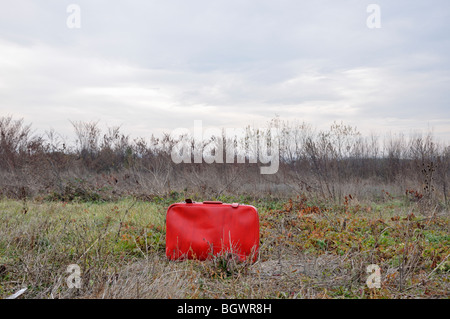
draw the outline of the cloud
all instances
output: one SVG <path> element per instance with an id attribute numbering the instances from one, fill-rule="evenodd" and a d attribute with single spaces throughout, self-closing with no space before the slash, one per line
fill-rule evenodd
<path id="1" fill-rule="evenodd" d="M 362 130 L 409 130 L 433 125 L 440 135 L 450 137 L 450 127 L 445 119 L 450 118 L 449 97 L 449 62 L 450 51 L 448 15 L 450 4 L 446 1 L 437 1 L 431 6 L 425 1 L 378 1 L 381 8 L 382 28 L 374 30 L 366 27 L 368 1 L 331 2 L 269 1 L 132 1 L 126 4 L 118 1 L 77 1 L 81 8 L 82 29 L 69 29 L 66 25 L 68 1 L 49 1 L 42 3 L 22 0 L 6 5 L 0 13 L 0 112 L 23 117 L 41 131 L 51 128 L 69 135 L 73 132 L 68 120 L 99 120 L 110 125 L 122 124 L 123 130 L 135 136 L 148 136 L 152 133 L 192 125 L 194 120 L 203 120 L 204 126 L 239 127 L 254 123 L 261 125 L 277 114 L 286 119 L 298 118 L 326 128 L 333 120 L 342 120 L 358 126 Z"/>

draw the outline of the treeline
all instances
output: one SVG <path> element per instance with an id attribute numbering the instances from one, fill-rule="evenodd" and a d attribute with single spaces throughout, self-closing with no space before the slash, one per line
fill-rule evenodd
<path id="1" fill-rule="evenodd" d="M 111 127 L 102 131 L 98 122 L 71 122 L 76 138 L 75 143 L 69 143 L 52 129 L 41 135 L 32 134 L 31 125 L 10 116 L 0 117 L 0 195 L 14 198 L 37 197 L 64 200 L 106 200 L 131 195 L 147 198 L 166 195 L 175 192 L 188 196 L 211 198 L 230 195 L 237 196 L 244 195 L 260 197 L 269 196 L 294 196 L 304 193 L 338 202 L 343 200 L 347 194 L 359 199 L 398 195 L 403 195 L 412 200 L 421 201 L 442 205 L 448 204 L 450 173 L 450 145 L 436 141 L 432 134 L 364 136 L 353 127 L 342 123 L 333 123 L 328 130 L 317 130 L 307 123 L 296 121 L 283 121 L 275 117 L 262 129 L 247 127 L 242 135 L 231 138 L 227 135 L 209 137 L 201 141 L 188 138 L 189 148 L 212 149 L 211 156 L 217 156 L 218 145 L 224 146 L 224 160 L 231 145 L 238 149 L 254 145 L 265 146 L 272 158 L 277 155 L 278 161 L 276 174 L 261 174 L 260 168 L 269 165 L 244 155 L 245 163 L 238 163 L 239 150 L 233 162 L 216 163 L 197 162 L 176 164 L 173 159 L 174 147 L 179 146 L 181 138 L 167 133 L 160 137 L 132 138 L 121 131 L 120 127 Z M 263 137 L 255 144 L 252 135 L 256 134 Z M 270 138 L 269 132 L 277 132 L 276 140 Z"/>

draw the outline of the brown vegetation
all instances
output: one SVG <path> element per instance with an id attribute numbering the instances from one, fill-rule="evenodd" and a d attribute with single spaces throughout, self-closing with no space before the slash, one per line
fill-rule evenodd
<path id="1" fill-rule="evenodd" d="M 271 121 L 267 126 L 279 129 L 280 163 L 278 173 L 271 175 L 260 175 L 259 163 L 218 163 L 174 164 L 170 153 L 177 141 L 169 136 L 132 139 L 115 127 L 101 133 L 97 122 L 72 122 L 77 140 L 72 146 L 52 130 L 41 136 L 32 134 L 31 126 L 10 117 L 2 117 L 0 124 L 0 298 L 5 298 L 25 287 L 28 291 L 20 298 L 448 298 L 449 273 L 448 186 L 450 175 L 450 145 L 436 143 L 432 135 L 364 137 L 353 127 L 335 123 L 326 131 L 315 131 L 306 123 Z M 241 264 L 229 257 L 205 261 L 171 262 L 165 258 L 164 243 L 165 234 L 164 219 L 168 205 L 186 198 L 245 202 L 256 206 L 260 215 L 260 251 L 255 264 Z M 381 269 L 381 289 L 369 289 L 366 284 L 367 267 L 376 263 Z M 81 289 L 68 288 L 67 267 L 72 264 L 80 265 L 83 285 Z M 224 144 L 233 142 L 222 137 Z"/>
<path id="2" fill-rule="evenodd" d="M 402 135 L 370 136 L 364 137 L 354 127 L 336 122 L 326 131 L 317 131 L 306 123 L 284 122 L 276 118 L 268 123 L 268 128 L 278 128 L 280 163 L 278 173 L 271 175 L 260 175 L 258 167 L 264 165 L 260 163 L 247 163 L 175 164 L 171 158 L 171 151 L 177 141 L 167 134 L 160 138 L 153 137 L 132 139 L 121 132 L 119 127 L 108 128 L 106 132 L 101 131 L 97 122 L 72 122 L 76 138 L 75 145 L 71 145 L 51 129 L 43 136 L 31 134 L 31 126 L 9 116 L 0 118 L 0 195 L 20 199 L 35 197 L 66 200 L 108 200 L 130 195 L 145 197 L 166 195 L 175 192 L 209 199 L 223 195 L 233 195 L 290 197 L 299 193 L 340 203 L 346 193 L 361 199 L 378 199 L 381 193 L 404 194 L 412 200 L 420 201 L 424 206 L 448 204 L 448 188 L 450 176 L 450 145 L 436 142 L 431 134 L 412 136 L 408 138 Z M 233 142 L 222 136 L 224 144 Z"/>

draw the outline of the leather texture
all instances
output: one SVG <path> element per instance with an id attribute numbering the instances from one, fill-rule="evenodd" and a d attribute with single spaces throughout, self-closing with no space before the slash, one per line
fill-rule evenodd
<path id="1" fill-rule="evenodd" d="M 166 220 L 166 256 L 171 260 L 195 259 L 204 260 L 214 256 L 231 253 L 243 260 L 248 260 L 250 255 L 256 261 L 259 244 L 259 218 L 257 210 L 254 206 L 235 203 L 230 204 L 208 201 L 196 203 L 188 200 L 187 203 L 174 203 L 167 209 Z"/>

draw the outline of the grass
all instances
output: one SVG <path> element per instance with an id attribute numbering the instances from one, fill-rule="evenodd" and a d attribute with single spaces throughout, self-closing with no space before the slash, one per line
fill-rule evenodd
<path id="1" fill-rule="evenodd" d="M 240 263 L 229 256 L 220 256 L 204 262 L 193 260 L 181 262 L 169 262 L 165 257 L 165 213 L 169 204 L 180 199 L 176 193 L 166 198 L 154 198 L 150 201 L 127 198 L 112 202 L 70 202 L 39 200 L 21 201 L 4 199 L 0 201 L 0 298 L 5 298 L 23 287 L 28 288 L 23 298 L 448 298 L 450 261 L 449 256 L 449 217 L 445 210 L 438 212 L 432 209 L 426 214 L 414 203 L 391 197 L 378 202 L 361 203 L 347 196 L 342 205 L 328 204 L 309 200 L 303 196 L 290 200 L 222 197 L 217 200 L 252 204 L 258 209 L 260 216 L 260 252 L 255 264 Z M 381 288 L 369 289 L 366 283 L 368 275 L 366 269 L 372 263 L 381 267 Z M 69 288 L 66 281 L 70 274 L 65 271 L 70 264 L 80 265 L 82 284 L 81 289 Z"/>

